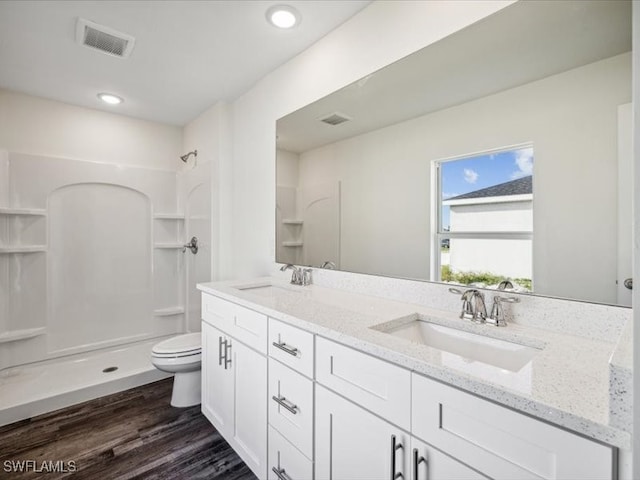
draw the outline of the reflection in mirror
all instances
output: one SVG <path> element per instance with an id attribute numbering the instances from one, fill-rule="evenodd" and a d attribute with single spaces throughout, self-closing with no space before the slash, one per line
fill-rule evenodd
<path id="1" fill-rule="evenodd" d="M 439 187 L 433 200 L 438 216 L 438 230 L 435 244 L 434 265 L 436 271 L 431 278 L 437 280 L 487 288 L 498 288 L 501 282 L 510 281 L 510 288 L 523 292 L 532 292 L 533 187 L 533 146 L 523 146 L 434 163 L 436 180 Z"/>
<path id="2" fill-rule="evenodd" d="M 631 1 L 597 1 L 518 2 L 489 17 L 281 119 L 277 122 L 277 261 L 316 266 L 331 261 L 338 270 L 432 281 L 460 281 L 462 272 L 496 273 L 496 277 L 522 280 L 519 285 L 539 294 L 629 306 L 631 297 L 622 280 L 631 276 L 631 87 Z M 508 177 L 486 183 L 496 172 L 469 168 L 478 188 L 449 191 L 446 179 L 448 167 L 454 176 L 457 159 L 486 155 L 510 157 L 512 171 L 533 174 L 529 192 L 518 190 L 518 202 L 494 201 L 493 207 L 473 205 L 464 195 L 483 195 L 482 190 L 518 179 Z M 461 213 L 471 208 L 484 210 L 466 218 Z M 491 285 L 496 278 L 474 279 Z M 464 181 L 464 167 L 455 174 Z M 524 180 L 508 188 L 523 188 Z M 530 274 L 521 269 L 528 263 Z"/>

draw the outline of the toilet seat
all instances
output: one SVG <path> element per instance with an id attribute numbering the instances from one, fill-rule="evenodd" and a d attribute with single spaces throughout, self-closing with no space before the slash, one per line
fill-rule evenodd
<path id="1" fill-rule="evenodd" d="M 163 341 L 155 345 L 152 350 L 152 356 L 158 358 L 165 358 L 186 357 L 200 355 L 201 353 L 201 333 L 199 332 L 177 336 Z"/>

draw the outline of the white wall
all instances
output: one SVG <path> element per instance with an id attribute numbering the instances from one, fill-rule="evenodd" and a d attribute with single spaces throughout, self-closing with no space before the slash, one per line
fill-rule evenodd
<path id="1" fill-rule="evenodd" d="M 635 281 L 636 287 L 633 291 L 634 318 L 633 337 L 635 345 L 640 345 L 640 294 L 640 290 L 637 286 L 639 280 L 637 274 L 640 270 L 640 187 L 640 167 L 640 131 L 638 119 L 640 119 L 640 70 L 640 0 L 633 0 L 633 7 L 633 84 L 633 117 L 634 121 L 633 132 L 633 165 L 634 191 L 633 260 Z M 633 348 L 633 366 L 636 373 L 633 377 L 633 394 L 635 399 L 640 398 L 640 375 L 636 374 L 640 371 L 640 349 Z M 633 441 L 633 478 L 640 478 L 640 442 L 635 435 Z M 633 424 L 634 432 L 640 432 L 640 402 L 636 400 L 633 404 Z"/>
<path id="2" fill-rule="evenodd" d="M 197 158 L 191 157 L 181 168 L 179 175 L 179 195 L 182 208 L 186 215 L 185 237 L 188 241 L 193 235 L 198 238 L 199 250 L 197 254 L 186 254 L 187 278 L 186 304 L 187 308 L 187 331 L 199 331 L 201 318 L 200 295 L 195 284 L 217 279 L 220 266 L 220 238 L 218 226 L 222 215 L 220 199 L 220 193 L 223 183 L 220 178 L 220 170 L 221 158 L 226 155 L 230 141 L 228 129 L 229 115 L 226 104 L 218 103 L 205 111 L 185 126 L 183 132 L 183 154 L 197 149 Z"/>
<path id="3" fill-rule="evenodd" d="M 123 164 L 135 166 L 177 170 L 181 163 L 179 159 L 182 148 L 182 132 L 181 128 L 70 105 L 59 102 L 0 89 L 0 148 L 13 152 L 81 160 Z"/>
<path id="4" fill-rule="evenodd" d="M 273 219 L 273 207 L 275 203 L 275 125 L 276 119 L 324 96 L 384 66 L 448 35 L 512 3 L 508 1 L 432 1 L 426 2 L 404 1 L 383 1 L 375 2 L 308 49 L 261 80 L 249 91 L 233 103 L 233 158 L 229 160 L 233 169 L 231 199 L 232 213 L 231 217 L 221 221 L 220 230 L 225 237 L 222 255 L 232 260 L 221 272 L 221 278 L 245 277 L 266 274 L 272 270 L 275 257 L 275 229 Z"/>

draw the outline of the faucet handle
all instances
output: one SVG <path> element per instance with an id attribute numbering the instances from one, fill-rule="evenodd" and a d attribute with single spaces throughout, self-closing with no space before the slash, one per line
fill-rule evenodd
<path id="1" fill-rule="evenodd" d="M 498 326 L 505 326 L 507 325 L 502 304 L 503 303 L 517 303 L 521 300 L 516 297 L 502 297 L 496 294 L 493 298 L 493 303 L 490 315 L 486 322 Z"/>

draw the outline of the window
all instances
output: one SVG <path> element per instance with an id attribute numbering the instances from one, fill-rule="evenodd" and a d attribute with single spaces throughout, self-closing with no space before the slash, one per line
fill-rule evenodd
<path id="1" fill-rule="evenodd" d="M 495 286 L 502 280 L 510 280 L 518 290 L 532 291 L 533 187 L 533 146 L 527 145 L 435 162 L 435 171 L 438 184 L 435 216 L 437 220 L 433 255 L 434 277 L 441 281 L 490 287 Z"/>

